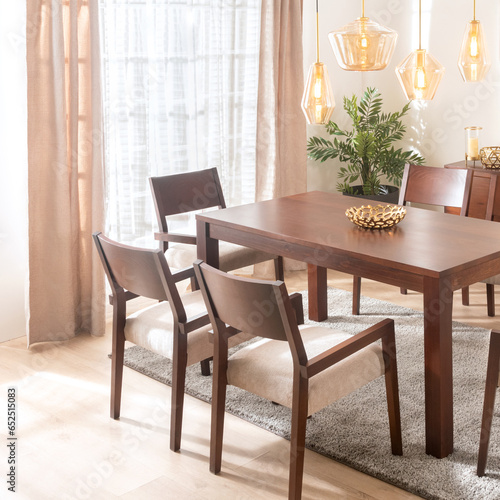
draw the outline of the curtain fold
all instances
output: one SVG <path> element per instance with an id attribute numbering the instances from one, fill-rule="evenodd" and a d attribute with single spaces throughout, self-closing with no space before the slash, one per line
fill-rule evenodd
<path id="1" fill-rule="evenodd" d="M 28 346 L 37 342 L 66 340 L 83 331 L 98 335 L 104 334 L 105 316 L 104 308 L 105 300 L 104 275 L 91 239 L 92 231 L 103 230 L 104 220 L 101 100 L 99 48 L 98 7 L 97 0 L 27 0 L 28 165 L 29 271 L 28 304 Z"/>
<path id="2" fill-rule="evenodd" d="M 261 43 L 259 69 L 256 176 L 256 201 L 294 194 L 307 191 L 306 122 L 300 106 L 304 86 L 302 36 L 302 0 L 262 0 L 261 15 Z"/>

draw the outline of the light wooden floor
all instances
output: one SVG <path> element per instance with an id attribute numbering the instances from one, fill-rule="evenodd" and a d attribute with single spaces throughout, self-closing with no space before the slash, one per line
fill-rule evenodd
<path id="1" fill-rule="evenodd" d="M 125 368 L 122 417 L 118 422 L 109 418 L 109 404 L 110 342 L 109 333 L 103 339 L 84 336 L 56 345 L 36 345 L 27 351 L 25 337 L 0 344 L 0 477 L 0 498 L 7 498 L 5 475 L 7 470 L 6 443 L 7 387 L 16 386 L 18 394 L 17 470 L 17 500 L 72 499 L 134 500 L 139 499 L 270 499 L 287 498 L 288 442 L 231 415 L 227 415 L 223 469 L 219 477 L 208 473 L 209 405 L 187 396 L 182 447 L 181 453 L 170 452 L 168 445 L 170 388 Z M 417 497 L 307 450 L 306 454 L 303 499 L 408 499 Z M 487 318 L 484 285 L 474 285 L 471 291 L 471 307 L 461 307 L 458 293 L 455 298 L 454 319 L 488 328 L 500 328 L 500 320 Z M 405 297 L 394 287 L 363 281 L 363 294 L 421 310 L 421 295 L 411 292 Z M 289 291 L 304 289 L 306 285 L 305 272 L 289 273 L 286 279 Z M 330 285 L 351 290 L 351 277 L 332 272 L 329 276 Z"/>

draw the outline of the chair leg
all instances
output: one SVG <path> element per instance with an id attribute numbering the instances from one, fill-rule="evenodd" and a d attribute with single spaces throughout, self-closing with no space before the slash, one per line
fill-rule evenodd
<path id="1" fill-rule="evenodd" d="M 462 288 L 462 305 L 467 306 L 470 304 L 469 297 L 469 286 Z"/>
<path id="2" fill-rule="evenodd" d="M 293 397 L 290 448 L 289 492 L 288 500 L 300 500 L 302 491 L 306 431 L 308 407 L 308 380 L 302 377 L 299 373 L 294 373 L 294 392 Z"/>
<path id="3" fill-rule="evenodd" d="M 389 422 L 392 454 L 397 455 L 402 455 L 402 437 L 400 412 L 397 369 L 396 352 L 396 347 L 394 329 L 394 325 L 392 325 L 392 331 L 389 335 L 382 337 L 382 344 L 384 356 L 385 368 L 385 380 Z"/>
<path id="4" fill-rule="evenodd" d="M 284 265 L 283 258 L 282 256 L 278 256 L 278 257 L 274 259 L 275 274 L 276 280 L 283 281 L 284 281 Z"/>
<path id="5" fill-rule="evenodd" d="M 111 392 L 110 405 L 110 417 L 117 420 L 120 416 L 122 386 L 123 376 L 124 354 L 125 339 L 124 335 L 125 319 L 125 301 L 122 295 L 121 297 L 113 297 L 112 301 L 113 307 L 113 322 L 112 345 Z"/>
<path id="6" fill-rule="evenodd" d="M 213 474 L 218 474 L 221 469 L 223 440 L 227 378 L 226 374 L 227 370 L 228 344 L 228 338 L 216 333 L 214 341 L 214 352 L 212 394 L 211 421 L 210 454 L 209 465 L 209 469 Z"/>
<path id="7" fill-rule="evenodd" d="M 304 323 L 303 299 L 301 293 L 295 292 L 289 296 L 290 301 L 295 313 L 295 318 L 298 325 L 303 325 Z"/>
<path id="8" fill-rule="evenodd" d="M 404 295 L 408 294 L 407 293 L 407 289 L 405 288 L 400 288 L 400 293 Z"/>
<path id="9" fill-rule="evenodd" d="M 201 361 L 200 364 L 201 368 L 201 372 L 202 376 L 209 376 L 211 375 L 210 364 L 210 360 L 214 359 L 212 358 L 208 358 L 206 359 Z"/>
<path id="10" fill-rule="evenodd" d="M 174 351 L 172 363 L 172 384 L 171 407 L 170 440 L 170 449 L 175 452 L 180 449 L 182 429 L 183 409 L 185 384 L 185 380 L 187 361 L 187 336 L 178 332 L 174 334 Z"/>
<path id="11" fill-rule="evenodd" d="M 490 344 L 488 360 L 482 420 L 478 458 L 477 475 L 481 477 L 484 475 L 486 466 L 492 420 L 494 408 L 495 398 L 499 375 L 500 351 L 500 331 L 492 331 L 490 337 Z"/>
<path id="12" fill-rule="evenodd" d="M 361 285 L 361 277 L 355 276 L 353 276 L 353 287 L 352 310 L 352 315 L 359 315 L 360 313 L 360 307 Z"/>
<path id="13" fill-rule="evenodd" d="M 495 316 L 495 302 L 494 289 L 494 285 L 492 284 L 486 284 L 487 306 L 487 312 L 488 316 L 493 317 Z"/>

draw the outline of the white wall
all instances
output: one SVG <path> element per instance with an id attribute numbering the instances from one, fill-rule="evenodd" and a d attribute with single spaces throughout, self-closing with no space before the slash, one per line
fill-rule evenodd
<path id="1" fill-rule="evenodd" d="M 0 5 L 0 65 L 2 76 L 0 80 L 0 170 L 1 174 L 0 191 L 0 342 L 25 335 L 25 279 L 27 271 L 27 191 L 26 182 L 27 168 L 26 101 L 25 8 L 26 2 L 10 2 L 2 1 Z"/>
<path id="2" fill-rule="evenodd" d="M 477 2 L 476 17 L 483 25 L 492 62 L 492 66 L 485 82 L 477 83 L 464 83 L 458 71 L 457 60 L 466 23 L 473 18 L 473 0 L 422 0 L 422 46 L 447 69 L 434 99 L 427 102 L 413 102 L 411 111 L 406 118 L 409 141 L 426 160 L 427 165 L 442 166 L 446 163 L 463 160 L 464 154 L 464 126 L 483 126 L 481 145 L 486 146 L 500 146 L 500 2 L 496 0 L 483 0 Z M 328 39 L 328 33 L 345 25 L 359 17 L 361 13 L 361 1 L 319 0 L 320 59 L 327 65 L 336 101 L 332 120 L 348 127 L 348 120 L 342 105 L 343 96 L 359 95 L 368 86 L 375 86 L 381 91 L 386 112 L 400 110 L 407 100 L 395 75 L 395 68 L 410 52 L 418 47 L 418 0 L 366 0 L 365 5 L 365 15 L 385 26 L 397 31 L 399 35 L 394 55 L 388 67 L 379 72 L 346 72 L 338 66 Z M 337 182 L 338 160 L 323 164 L 308 159 L 308 189 L 334 191 Z M 304 70 L 306 76 L 310 64 L 315 61 L 315 0 L 304 0 Z M 308 126 L 308 135 L 326 135 L 322 126 Z"/>

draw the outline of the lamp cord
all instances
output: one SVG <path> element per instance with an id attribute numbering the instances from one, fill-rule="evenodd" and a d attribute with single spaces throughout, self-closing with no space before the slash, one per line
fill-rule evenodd
<path id="1" fill-rule="evenodd" d="M 419 50 L 421 50 L 421 0 L 419 0 Z"/>
<path id="2" fill-rule="evenodd" d="M 319 0 L 316 0 L 316 41 L 317 63 L 321 62 L 320 61 L 319 54 L 319 11 L 318 4 Z"/>
<path id="3" fill-rule="evenodd" d="M 476 0 L 474 0 L 473 6 L 474 4 L 473 17 L 474 22 L 476 19 Z"/>
<path id="4" fill-rule="evenodd" d="M 366 17 L 365 16 L 365 2 L 366 1 L 362 0 L 362 18 Z"/>

